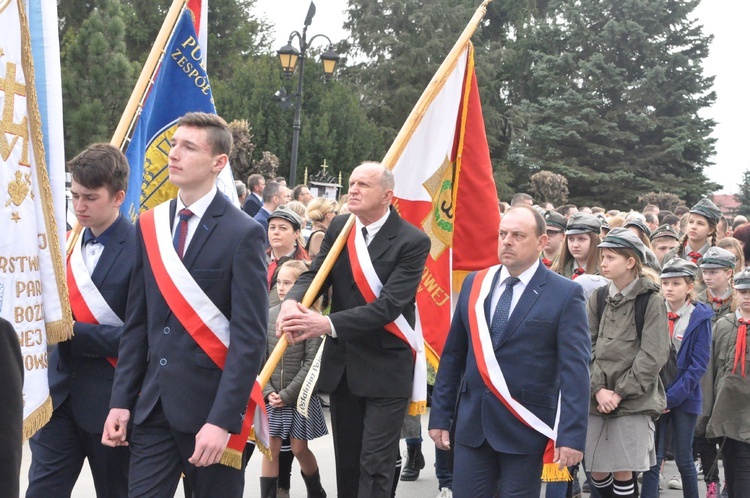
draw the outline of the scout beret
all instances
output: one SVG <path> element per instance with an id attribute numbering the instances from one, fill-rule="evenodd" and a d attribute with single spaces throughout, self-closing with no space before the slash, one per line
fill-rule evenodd
<path id="1" fill-rule="evenodd" d="M 624 225 L 625 229 L 630 226 L 634 226 L 638 228 L 649 237 L 651 236 L 651 231 L 644 221 L 638 218 L 634 218 L 627 221 Z"/>
<path id="2" fill-rule="evenodd" d="M 746 268 L 734 276 L 734 289 L 750 289 L 750 268 Z"/>
<path id="3" fill-rule="evenodd" d="M 545 212 L 544 211 L 543 216 L 548 228 L 555 230 L 565 231 L 568 221 L 565 217 L 556 211 L 549 210 Z"/>
<path id="4" fill-rule="evenodd" d="M 736 256 L 731 252 L 719 247 L 715 246 L 708 249 L 708 250 L 701 259 L 700 264 L 700 268 L 704 268 L 708 269 L 715 268 L 729 268 L 734 269 L 736 266 Z"/>
<path id="5" fill-rule="evenodd" d="M 664 224 L 659 226 L 656 230 L 654 230 L 650 237 L 650 240 L 653 241 L 659 238 L 669 237 L 679 241 L 679 235 L 671 224 Z"/>
<path id="6" fill-rule="evenodd" d="M 691 208 L 689 212 L 701 215 L 708 219 L 708 220 L 714 224 L 718 224 L 719 219 L 722 215 L 721 211 L 712 201 L 707 198 L 703 198 L 701 201 Z"/>
<path id="7" fill-rule="evenodd" d="M 575 212 L 569 219 L 566 226 L 566 235 L 571 235 L 587 233 L 594 233 L 598 234 L 601 230 L 601 222 L 597 217 L 591 214 L 579 212 Z"/>
<path id="8" fill-rule="evenodd" d="M 268 218 L 269 221 L 274 218 L 277 218 L 285 220 L 292 224 L 295 231 L 300 229 L 303 221 L 301 217 L 294 212 L 289 209 L 285 206 L 279 206 Z"/>
<path id="9" fill-rule="evenodd" d="M 697 277 L 698 266 L 690 261 L 678 257 L 674 257 L 667 262 L 662 269 L 661 278 L 688 277 L 695 280 Z"/>
<path id="10" fill-rule="evenodd" d="M 642 241 L 631 231 L 623 227 L 617 227 L 612 229 L 598 246 L 600 248 L 609 248 L 632 249 L 637 253 L 642 263 L 646 261 L 646 249 Z"/>

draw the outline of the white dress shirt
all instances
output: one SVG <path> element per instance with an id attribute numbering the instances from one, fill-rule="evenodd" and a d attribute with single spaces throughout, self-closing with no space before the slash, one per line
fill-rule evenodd
<path id="1" fill-rule="evenodd" d="M 187 221 L 188 230 L 185 242 L 185 252 L 186 252 L 193 237 L 206 210 L 213 200 L 218 188 L 214 185 L 210 192 L 209 192 L 189 206 L 185 206 L 178 192 L 176 203 L 176 208 L 173 221 L 172 232 L 173 238 L 180 222 L 179 211 L 187 207 L 193 214 Z"/>
<path id="2" fill-rule="evenodd" d="M 538 268 L 540 263 L 536 258 L 531 267 L 526 270 L 518 276 L 519 280 L 513 287 L 513 296 L 508 317 L 512 316 L 513 311 L 520 299 L 523 292 Z M 494 288 L 491 303 L 490 316 L 494 318 L 494 313 L 500 298 L 506 287 L 505 282 L 507 278 L 511 276 L 506 267 L 502 266 L 499 277 Z"/>

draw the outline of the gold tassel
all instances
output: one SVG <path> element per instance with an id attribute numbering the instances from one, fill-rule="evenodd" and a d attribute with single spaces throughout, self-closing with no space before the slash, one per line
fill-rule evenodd
<path id="1" fill-rule="evenodd" d="M 559 465 L 555 463 L 545 463 L 543 466 L 543 472 L 541 478 L 543 482 L 563 482 L 572 481 L 572 477 L 567 467 L 563 467 L 562 471 L 559 469 Z"/>
<path id="2" fill-rule="evenodd" d="M 51 397 L 47 397 L 46 401 L 25 419 L 23 426 L 23 439 L 26 440 L 32 436 L 46 424 L 50 419 L 53 411 L 53 407 Z"/>
<path id="3" fill-rule="evenodd" d="M 424 401 L 410 402 L 408 409 L 408 415 L 414 416 L 415 415 L 421 415 L 426 413 L 426 400 Z"/>
<path id="4" fill-rule="evenodd" d="M 51 345 L 71 339 L 73 332 L 73 322 L 63 319 L 53 322 L 46 323 L 45 326 L 47 337 L 47 344 Z"/>
<path id="5" fill-rule="evenodd" d="M 224 465 L 240 470 L 242 469 L 243 452 L 239 451 L 229 448 L 225 448 L 220 461 L 220 464 Z"/>

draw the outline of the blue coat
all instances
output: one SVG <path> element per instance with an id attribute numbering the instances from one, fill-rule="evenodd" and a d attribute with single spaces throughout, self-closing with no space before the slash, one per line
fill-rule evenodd
<path id="1" fill-rule="evenodd" d="M 494 351 L 512 396 L 547 424 L 554 425 L 559 391 L 561 395 L 561 411 L 557 445 L 584 451 L 587 431 L 591 346 L 583 290 L 581 286 L 539 265 L 509 318 L 504 341 Z M 549 439 L 519 421 L 485 385 L 478 369 L 468 325 L 468 301 L 475 274 L 470 274 L 463 285 L 440 363 L 433 393 L 429 429 L 447 429 L 455 423 L 455 441 L 466 446 L 478 447 L 486 440 L 495 451 L 516 454 L 542 454 Z M 490 321 L 490 303 L 499 297 L 491 295 L 484 301 L 485 313 Z"/>
<path id="2" fill-rule="evenodd" d="M 714 315 L 713 310 L 705 303 L 695 302 L 695 308 L 691 314 L 688 326 L 677 354 L 677 374 L 675 378 L 666 389 L 667 405 L 668 410 L 678 409 L 683 412 L 700 415 L 702 411 L 701 379 L 706 371 L 710 355 L 712 319 Z"/>

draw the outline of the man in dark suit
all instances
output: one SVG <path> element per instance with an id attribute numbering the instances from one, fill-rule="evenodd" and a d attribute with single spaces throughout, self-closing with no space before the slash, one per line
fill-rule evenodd
<path id="1" fill-rule="evenodd" d="M 75 215 L 84 229 L 68 261 L 68 283 L 71 306 L 75 320 L 73 337 L 68 341 L 59 343 L 49 357 L 49 381 L 54 410 L 51 421 L 31 438 L 32 463 L 30 467 L 27 497 L 70 496 L 81 470 L 84 460 L 88 458 L 97 495 L 101 497 L 127 497 L 129 448 L 108 448 L 101 445 L 102 429 L 108 411 L 118 349 L 127 302 L 127 295 L 134 258 L 135 238 L 134 227 L 120 211 L 128 183 L 129 169 L 127 160 L 120 150 L 108 144 L 93 144 L 67 164 L 72 177 L 71 190 Z"/>
<path id="2" fill-rule="evenodd" d="M 286 195 L 287 189 L 279 183 L 272 181 L 266 183 L 263 192 L 263 204 L 253 218 L 259 223 L 260 223 L 267 235 L 268 227 L 268 220 L 270 216 L 278 207 L 286 204 Z"/>
<path id="3" fill-rule="evenodd" d="M 582 287 L 552 272 L 539 263 L 538 256 L 547 242 L 545 220 L 533 208 L 515 207 L 501 219 L 498 256 L 503 266 L 469 275 L 463 285 L 441 360 L 433 392 L 429 432 L 439 449 L 447 449 L 452 445 L 449 437 L 451 426 L 455 429 L 453 494 L 457 497 L 492 496 L 498 491 L 503 498 L 539 496 L 544 452 L 552 437 L 559 400 L 559 417 L 553 459 L 560 469 L 576 464 L 582 459 L 588 418 L 590 342 Z M 501 387 L 505 387 L 511 399 L 503 398 Z M 504 404 L 514 405 L 515 415 Z"/>
<path id="4" fill-rule="evenodd" d="M 364 242 L 373 267 L 383 285 L 378 297 L 368 303 L 355 280 L 350 260 L 355 249 L 348 243 L 334 265 L 321 290 L 321 294 L 332 286 L 333 292 L 331 313 L 326 317 L 298 305 L 347 220 L 344 216 L 335 218 L 330 225 L 311 270 L 302 275 L 283 303 L 277 323 L 277 335 L 284 332 L 291 343 L 326 334 L 332 336 L 325 346 L 318 389 L 330 393 L 333 436 L 336 459 L 338 497 L 390 497 L 398 448 L 399 434 L 411 393 L 414 362 L 410 345 L 384 328 L 402 314 L 413 328 L 415 320 L 414 299 L 430 246 L 429 237 L 402 219 L 390 204 L 393 195 L 394 181 L 392 173 L 378 163 L 365 163 L 352 171 L 349 186 L 349 209 L 357 218 L 352 230 L 367 231 Z"/>
<path id="5" fill-rule="evenodd" d="M 0 405 L 0 458 L 0 481 L 3 493 L 13 497 L 19 496 L 19 485 L 23 448 L 23 391 L 24 373 L 23 360 L 17 334 L 11 323 L 0 317 L 0 381 L 3 387 L 3 401 Z M 2 305 L 2 298 L 0 298 L 0 305 Z"/>
<path id="6" fill-rule="evenodd" d="M 210 496 L 241 497 L 244 486 L 243 471 L 220 463 L 230 435 L 240 433 L 248 404 L 250 394 L 265 351 L 268 304 L 263 232 L 260 226 L 228 201 L 215 187 L 216 176 L 226 166 L 232 141 L 227 123 L 218 116 L 202 113 L 190 113 L 179 119 L 169 155 L 169 180 L 180 188 L 177 198 L 142 214 L 136 227 L 135 265 L 129 293 L 130 303 L 119 352 L 120 356 L 102 442 L 113 447 L 130 443 L 131 455 L 129 496 L 173 496 L 182 472 L 197 498 Z M 130 435 L 126 430 L 132 411 L 134 427 Z"/>
<path id="7" fill-rule="evenodd" d="M 263 204 L 262 198 L 262 194 L 266 184 L 265 178 L 260 174 L 250 174 L 247 181 L 248 195 L 243 205 L 243 209 L 249 216 L 254 217 L 258 212 Z"/>

